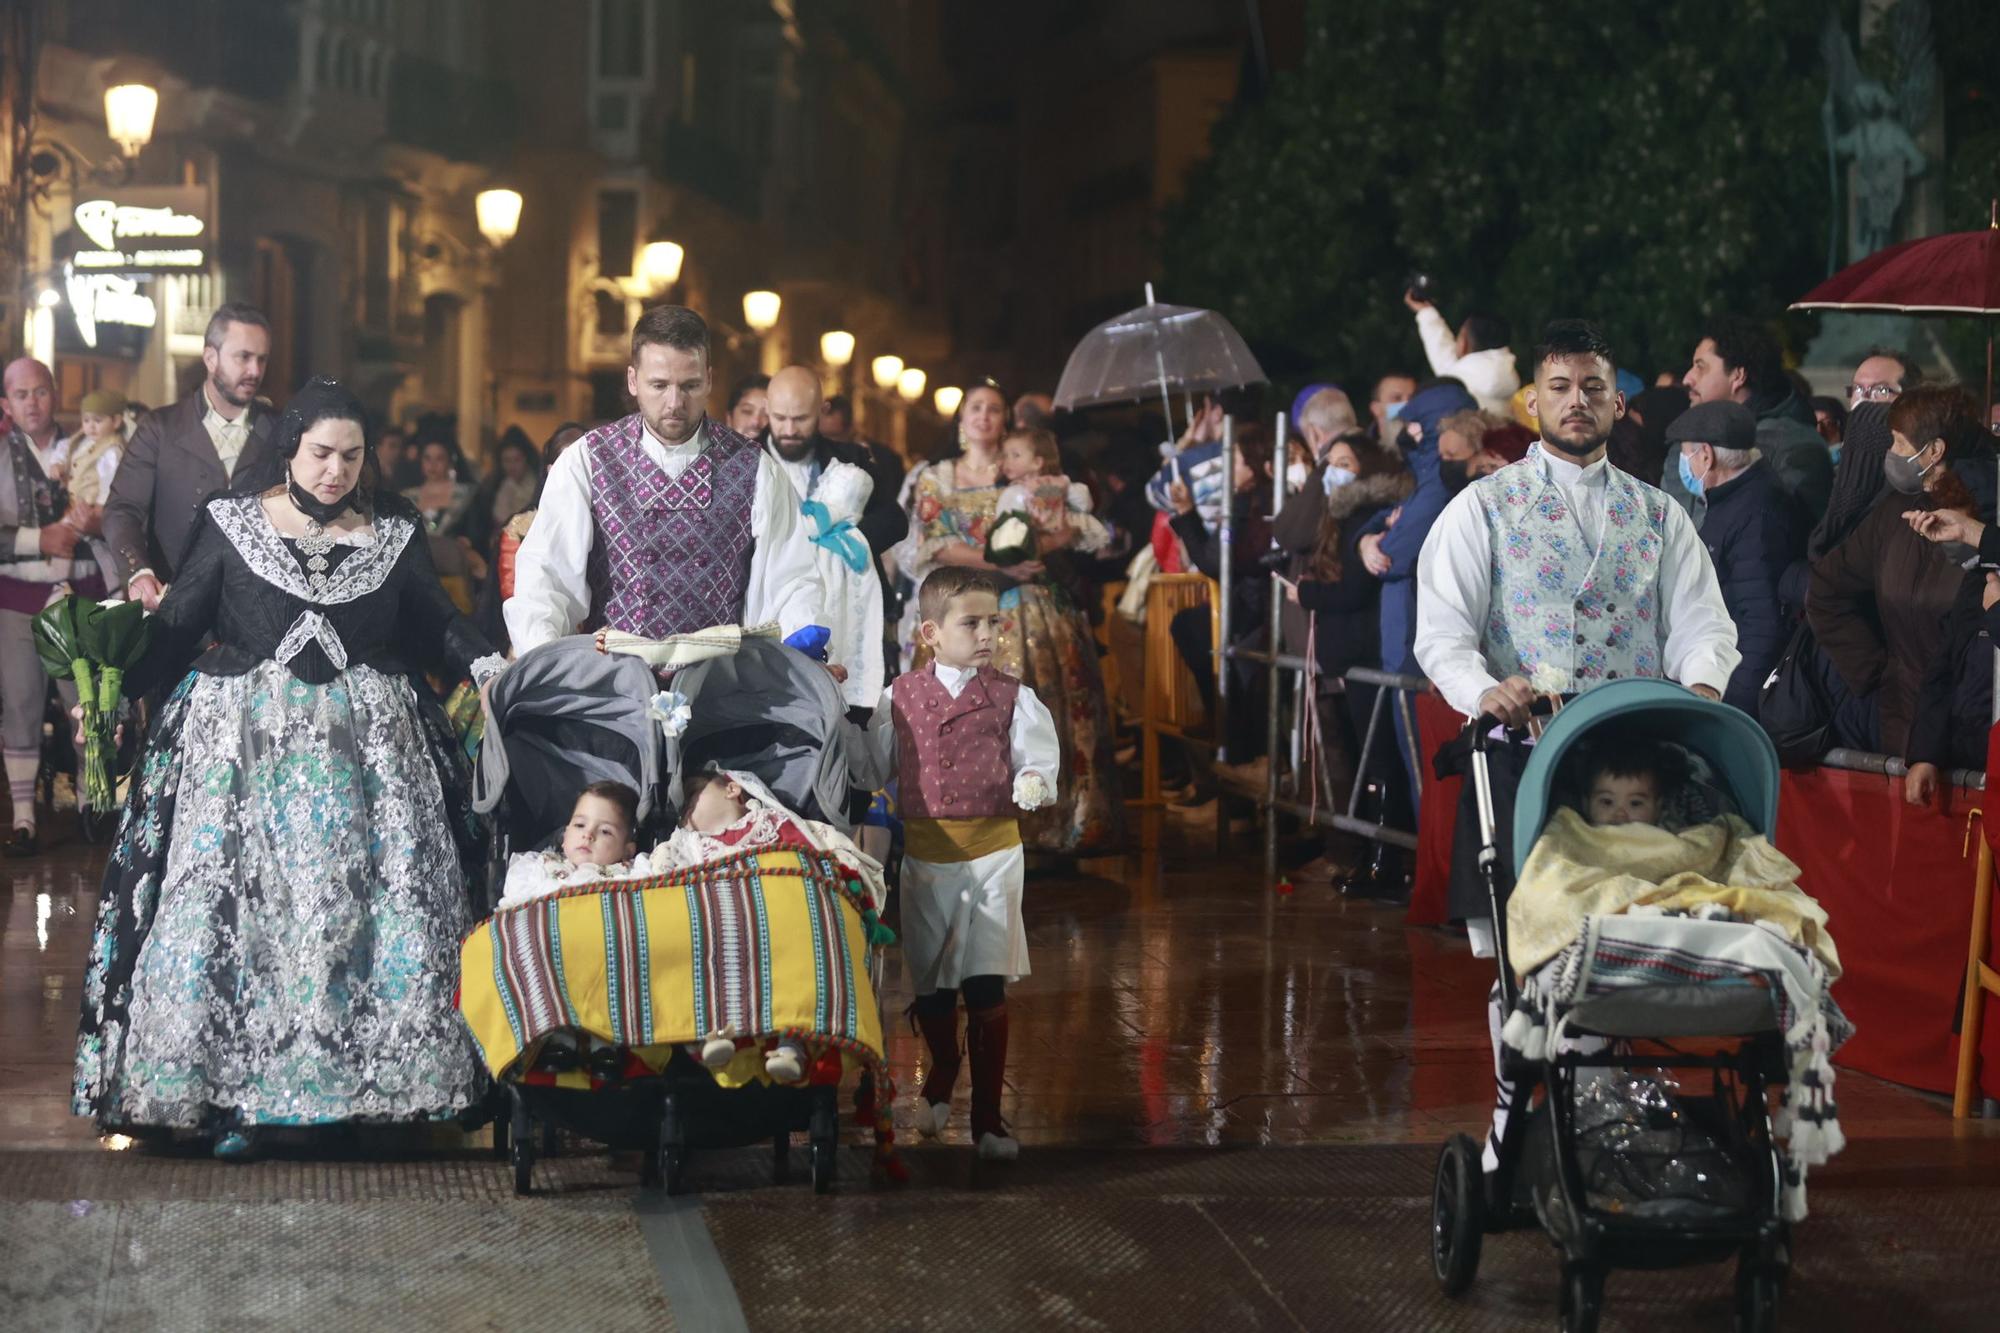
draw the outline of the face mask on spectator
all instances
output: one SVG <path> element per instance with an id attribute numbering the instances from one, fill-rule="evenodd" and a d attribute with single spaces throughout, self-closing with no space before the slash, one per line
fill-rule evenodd
<path id="1" fill-rule="evenodd" d="M 1924 489 L 1924 477 L 1937 463 L 1919 467 L 1915 457 L 1899 454 L 1892 449 L 1884 455 L 1883 463 L 1885 479 L 1894 490 L 1904 494 L 1918 494 Z"/>
<path id="2" fill-rule="evenodd" d="M 1356 480 L 1357 474 L 1353 471 L 1344 467 L 1327 467 L 1323 474 L 1323 486 L 1325 494 L 1330 496 L 1336 488 L 1349 484 Z"/>
<path id="3" fill-rule="evenodd" d="M 1705 488 L 1704 481 L 1693 473 L 1687 455 L 1683 453 L 1678 455 L 1678 468 L 1680 479 L 1691 496 L 1699 497 L 1703 495 Z"/>
<path id="4" fill-rule="evenodd" d="M 1469 460 L 1457 459 L 1440 460 L 1439 467 L 1440 476 L 1449 494 L 1456 495 L 1470 484 Z"/>
<path id="5" fill-rule="evenodd" d="M 1295 461 L 1289 464 L 1286 469 L 1286 480 L 1288 492 L 1294 492 L 1302 489 L 1309 475 L 1310 470 L 1307 464 Z"/>

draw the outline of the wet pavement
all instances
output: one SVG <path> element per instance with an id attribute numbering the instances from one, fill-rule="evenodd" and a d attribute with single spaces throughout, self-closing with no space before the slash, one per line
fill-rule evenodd
<path id="1" fill-rule="evenodd" d="M 1134 855 L 1029 881 L 1032 977 L 1015 987 L 1008 1115 L 1026 1149 L 1012 1169 L 977 1164 L 965 1144 L 963 1104 L 943 1147 L 914 1144 L 908 1093 L 896 1116 L 913 1180 L 900 1188 L 872 1178 L 861 1131 L 850 1129 L 834 1196 L 770 1182 L 768 1149 L 695 1157 L 685 1199 L 640 1191 L 631 1161 L 575 1144 L 536 1168 L 537 1195 L 520 1200 L 480 1139 L 383 1132 L 282 1147 L 268 1161 L 225 1167 L 189 1147 L 102 1139 L 67 1113 L 71 1041 L 102 852 L 60 841 L 39 859 L 0 868 L 0 1329 L 359 1329 L 926 1328 L 1529 1329 L 1553 1323 L 1557 1265 L 1535 1233 L 1489 1238 L 1479 1283 L 1459 1302 L 1438 1295 L 1427 1253 L 1432 1160 L 1446 1135 L 1482 1124 L 1491 1082 L 1482 1000 L 1491 975 L 1450 933 L 1404 928 L 1397 909 L 1342 899 L 1321 887 L 1277 895 L 1259 879 L 1251 838 L 1218 861 L 1210 829 L 1152 815 Z M 1799 1229 L 1785 1328 L 1989 1328 L 2000 1288 L 1988 1258 L 2000 1220 L 2000 1123 L 1952 1123 L 1946 1102 L 1844 1071 L 1838 1092 L 1850 1148 L 1812 1178 L 1813 1217 Z M 1612 1276 L 1604 1328 L 1691 1329 L 1729 1326 L 1728 1269 Z M 922 1046 L 897 1023 L 891 1053 L 902 1086 L 913 1089 Z M 884 1008 L 898 1012 L 909 998 L 893 963 Z"/>

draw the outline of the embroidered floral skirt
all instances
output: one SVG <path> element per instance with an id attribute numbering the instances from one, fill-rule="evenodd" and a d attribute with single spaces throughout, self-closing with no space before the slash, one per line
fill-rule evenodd
<path id="1" fill-rule="evenodd" d="M 1060 853 L 1090 853 L 1117 850 L 1122 838 L 1122 792 L 1100 662 L 1088 619 L 1062 592 L 1037 582 L 1012 589 L 1002 597 L 1000 629 L 992 665 L 1032 688 L 1053 716 L 1061 747 L 1061 771 L 1056 802 L 1021 819 L 1023 841 L 1030 849 Z"/>
<path id="2" fill-rule="evenodd" d="M 447 1118 L 473 1105 L 484 1089 L 474 1050 L 454 1006 L 460 940 L 474 921 L 462 856 L 471 850 L 463 785 L 464 757 L 406 679 L 358 666 L 317 687 L 268 661 L 244 676 L 187 676 L 162 709 L 131 793 L 106 875 L 85 988 L 72 1109 L 106 1124 L 205 1127 Z"/>

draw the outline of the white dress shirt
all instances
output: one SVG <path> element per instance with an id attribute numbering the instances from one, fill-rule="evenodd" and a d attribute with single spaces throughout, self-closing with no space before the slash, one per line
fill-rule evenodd
<path id="1" fill-rule="evenodd" d="M 516 651 L 523 653 L 553 639 L 572 634 L 590 615 L 593 603 L 586 570 L 595 532 L 590 496 L 590 448 L 584 441 L 564 452 L 549 473 L 535 519 L 517 554 L 515 593 L 504 605 L 505 622 Z M 744 627 L 776 623 L 785 637 L 818 622 L 821 588 L 810 537 L 800 520 L 797 497 L 779 462 L 767 451 L 760 450 L 750 518 L 754 542 L 742 616 Z M 641 443 L 647 456 L 671 478 L 676 477 L 706 448 L 709 426 L 706 421 L 685 443 L 668 445 L 644 428 Z"/>
<path id="2" fill-rule="evenodd" d="M 69 580 L 78 573 L 75 560 L 43 557 L 40 546 L 41 528 L 24 520 L 16 528 L 15 553 L 18 558 L 5 572 L 11 577 L 26 581 L 55 583 Z M 45 450 L 24 432 L 18 432 L 27 443 L 31 454 L 45 477 L 53 479 L 67 467 L 71 440 L 66 435 L 55 438 Z M 31 521 L 27 498 L 21 496 L 22 519 Z M 86 557 L 91 553 L 81 540 L 79 545 Z"/>
<path id="3" fill-rule="evenodd" d="M 1491 601 L 1494 536 L 1475 488 L 1470 486 L 1452 499 L 1431 529 L 1419 556 L 1415 654 L 1424 673 L 1451 706 L 1468 717 L 1477 716 L 1479 697 L 1499 682 L 1489 668 L 1483 642 Z M 1657 599 L 1662 669 L 1667 678 L 1688 686 L 1707 685 L 1720 695 L 1740 660 L 1734 623 L 1729 617 L 1709 555 L 1685 509 L 1671 502 L 1665 506 L 1665 532 L 1658 573 Z M 1537 448 L 1533 455 L 1544 476 L 1562 492 L 1578 522 L 1588 549 L 1595 554 L 1602 539 L 1608 464 L 1602 457 L 1584 467 Z"/>
<path id="4" fill-rule="evenodd" d="M 205 409 L 202 422 L 228 478 L 232 480 L 237 463 L 247 443 L 249 431 L 249 407 L 240 408 L 233 418 L 224 417 L 217 409 L 208 384 L 204 384 L 201 389 Z"/>
<path id="5" fill-rule="evenodd" d="M 1009 733 L 1010 755 L 1014 778 L 1029 771 L 1040 775 L 1053 793 L 1060 769 L 1060 745 L 1052 715 L 1030 686 L 1022 685 L 1018 691 Z M 896 776 L 896 739 L 893 720 L 894 689 L 905 676 L 883 688 L 863 738 L 865 743 L 850 751 L 857 784 L 878 790 Z M 976 673 L 976 668 L 956 668 L 937 661 L 932 668 L 949 695 L 956 699 Z"/>

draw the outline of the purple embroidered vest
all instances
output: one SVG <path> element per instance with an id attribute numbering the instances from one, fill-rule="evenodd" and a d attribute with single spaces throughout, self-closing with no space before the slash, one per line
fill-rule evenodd
<path id="1" fill-rule="evenodd" d="M 593 609 L 585 630 L 607 627 L 653 639 L 741 621 L 754 541 L 751 517 L 760 457 L 759 446 L 710 419 L 703 424 L 707 445 L 679 476 L 671 479 L 645 452 L 641 417 L 635 414 L 589 433 L 575 446 L 588 451 L 594 538 L 587 569 Z"/>

